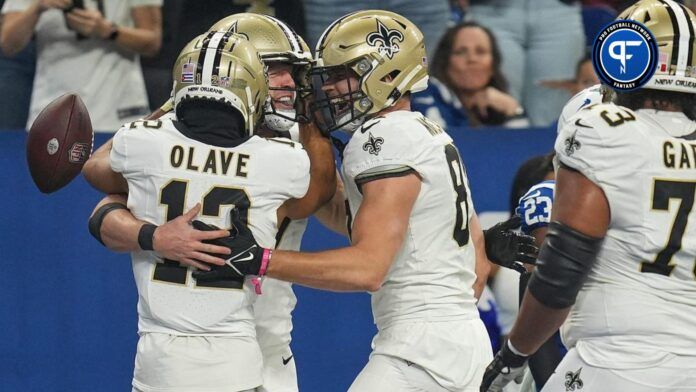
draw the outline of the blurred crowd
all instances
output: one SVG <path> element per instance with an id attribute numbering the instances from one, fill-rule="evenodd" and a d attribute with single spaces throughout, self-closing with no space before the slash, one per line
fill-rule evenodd
<path id="1" fill-rule="evenodd" d="M 348 2 L 337 0 L 109 0 L 0 0 L 2 11 L 0 78 L 8 91 L 0 104 L 0 129 L 27 129 L 43 107 L 65 92 L 77 92 L 87 104 L 95 130 L 112 133 L 122 124 L 145 115 L 168 99 L 171 88 L 171 67 L 181 47 L 221 16 L 242 12 L 257 12 L 276 16 L 290 25 L 313 46 L 328 23 L 343 15 L 361 9 L 387 9 L 404 15 L 420 27 L 424 34 L 430 62 L 431 82 L 428 89 L 413 97 L 413 107 L 451 130 L 486 127 L 545 127 L 554 123 L 567 99 L 582 88 L 598 83 L 587 52 L 596 32 L 632 2 L 619 0 L 434 0 L 426 3 L 414 0 L 359 0 Z"/>

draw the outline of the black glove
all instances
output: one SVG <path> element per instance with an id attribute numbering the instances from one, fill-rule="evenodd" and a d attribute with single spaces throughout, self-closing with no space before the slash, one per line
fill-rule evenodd
<path id="1" fill-rule="evenodd" d="M 199 281 L 209 281 L 229 279 L 242 279 L 247 275 L 264 276 L 271 253 L 270 249 L 265 249 L 259 246 L 249 228 L 244 224 L 240 220 L 239 212 L 236 208 L 231 211 L 231 221 L 233 226 L 230 230 L 231 234 L 229 237 L 220 238 L 203 242 L 227 247 L 231 249 L 231 255 L 221 255 L 215 254 L 214 256 L 225 259 L 225 265 L 221 266 L 211 266 L 211 271 L 203 271 L 199 270 L 192 273 L 193 277 Z M 193 227 L 198 230 L 217 230 L 218 228 L 194 219 L 192 223 Z"/>
<path id="2" fill-rule="evenodd" d="M 521 217 L 515 215 L 506 221 L 498 223 L 492 227 L 484 231 L 485 248 L 488 259 L 500 266 L 513 269 L 519 272 L 524 272 L 526 271 L 522 263 L 531 264 L 535 264 L 539 250 L 535 243 L 534 237 L 514 232 L 513 230 L 521 226 Z"/>
<path id="3" fill-rule="evenodd" d="M 511 351 L 507 340 L 502 348 L 495 356 L 493 360 L 487 367 L 483 376 L 480 392 L 501 392 L 506 385 L 512 380 L 519 385 L 522 381 L 528 357 L 516 354 Z"/>

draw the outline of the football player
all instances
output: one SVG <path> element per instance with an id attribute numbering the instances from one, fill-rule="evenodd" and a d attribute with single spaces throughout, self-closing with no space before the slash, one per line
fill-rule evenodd
<path id="1" fill-rule="evenodd" d="M 274 250 L 271 258 L 263 258 L 270 253 L 248 230 L 240 230 L 230 244 L 233 251 L 226 267 L 197 272 L 194 277 L 200 282 L 243 275 L 264 275 L 322 289 L 338 291 L 371 291 L 374 318 L 379 331 L 368 363 L 350 387 L 350 391 L 423 391 L 471 390 L 479 385 L 483 372 L 479 367 L 491 358 L 489 340 L 476 308 L 473 286 L 475 278 L 475 251 L 484 249 L 484 237 L 474 212 L 466 175 L 458 151 L 442 128 L 410 109 L 410 93 L 424 89 L 427 84 L 427 63 L 422 34 L 415 25 L 400 15 L 385 11 L 370 10 L 353 13 L 339 19 L 327 28 L 317 45 L 314 70 L 316 97 L 313 107 L 319 126 L 326 131 L 342 129 L 352 134 L 344 149 L 342 172 L 348 200 L 346 214 L 332 214 L 336 221 L 331 227 L 347 227 L 353 243 L 349 247 L 316 253 L 305 253 Z M 491 240 L 487 244 L 491 258 L 499 242 Z"/>
<path id="2" fill-rule="evenodd" d="M 696 243 L 695 220 L 696 168 L 696 79 L 691 69 L 696 61 L 692 37 L 696 27 L 696 18 L 690 10 L 673 1 L 643 0 L 624 11 L 619 17 L 644 23 L 656 37 L 662 65 L 643 88 L 629 92 L 615 91 L 614 103 L 592 105 L 580 111 L 562 128 L 555 145 L 559 167 L 557 171 L 553 212 L 544 243 L 509 340 L 487 369 L 480 391 L 498 391 L 511 380 L 519 378 L 527 358 L 565 321 L 560 332 L 569 351 L 544 387 L 544 391 L 592 390 L 615 391 L 696 390 L 696 332 L 696 281 L 695 277 Z"/>
<path id="3" fill-rule="evenodd" d="M 189 201 L 199 200 L 205 222 L 223 227 L 229 226 L 226 212 L 233 206 L 241 212 L 240 220 L 274 246 L 279 217 L 307 192 L 309 184 L 309 159 L 301 146 L 286 139 L 262 139 L 252 135 L 261 117 L 268 90 L 264 68 L 257 51 L 244 37 L 226 31 L 207 33 L 197 38 L 183 50 L 174 68 L 174 114 L 167 114 L 160 119 L 133 123 L 121 129 L 114 139 L 109 159 L 115 176 L 122 175 L 128 183 L 128 206 L 135 216 L 143 221 L 161 224 L 182 215 Z M 190 279 L 191 270 L 152 252 L 156 226 L 151 223 L 140 224 L 137 237 L 122 237 L 129 249 L 142 249 L 133 253 L 133 265 L 139 292 L 139 340 L 133 384 L 135 390 L 221 390 L 240 391 L 261 387 L 263 358 L 255 337 L 252 303 L 257 294 L 242 280 L 200 282 Z M 105 204 L 96 211 L 90 229 L 97 238 L 101 237 L 100 221 L 109 209 L 124 207 L 119 204 Z M 102 238 L 105 242 L 118 245 L 118 241 Z M 204 250 L 215 252 L 213 244 Z"/>
<path id="4" fill-rule="evenodd" d="M 302 39 L 285 23 L 269 16 L 249 13 L 228 16 L 214 24 L 209 30 L 238 33 L 242 35 L 254 45 L 268 69 L 270 92 L 265 107 L 264 121 L 256 132 L 261 135 L 291 137 L 295 142 L 300 140 L 298 121 L 301 115 L 295 112 L 295 103 L 298 95 L 307 94 L 306 76 L 311 59 L 309 49 Z M 291 313 L 296 303 L 296 298 L 289 283 L 268 279 L 264 283 L 264 294 L 254 302 L 254 308 L 257 336 L 264 358 L 264 384 L 260 391 L 287 392 L 298 390 L 294 358 L 290 346 L 292 323 Z M 193 209 L 181 217 L 157 228 L 155 235 L 155 250 L 165 257 L 202 268 L 209 268 L 196 262 L 222 263 L 221 259 L 211 257 L 199 252 L 210 248 L 201 241 L 228 234 L 225 232 L 196 232 L 188 223 L 198 212 Z M 131 251 L 135 249 L 108 240 L 112 234 L 126 235 L 135 233 L 142 224 L 125 211 L 117 211 L 105 220 L 101 232 L 108 239 L 104 242 L 114 250 Z M 293 219 L 286 217 L 279 225 L 276 247 L 280 249 L 298 250 L 307 224 L 307 218 Z M 302 140 L 312 160 L 322 157 L 332 158 L 329 143 L 311 127 L 303 127 Z M 85 169 L 86 177 L 96 180 L 91 182 L 97 186 L 102 185 L 102 190 L 114 192 L 112 188 L 103 188 L 105 178 L 95 170 L 95 166 L 109 166 L 108 155 L 102 153 L 101 162 L 92 158 Z M 308 197 L 313 197 L 320 182 L 331 184 L 324 174 L 334 167 L 323 165 L 312 165 L 314 190 L 310 190 Z M 297 204 L 291 209 L 294 217 L 302 217 L 325 201 L 327 196 L 309 200 L 310 208 Z M 169 101 L 155 114 L 156 118 L 170 111 L 172 106 Z M 118 202 L 125 203 L 125 198 L 111 195 L 101 203 Z M 107 145 L 99 150 L 108 152 Z"/>

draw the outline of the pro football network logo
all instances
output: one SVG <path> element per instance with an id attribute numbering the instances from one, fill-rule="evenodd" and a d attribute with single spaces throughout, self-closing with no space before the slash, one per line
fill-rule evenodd
<path id="1" fill-rule="evenodd" d="M 400 51 L 398 43 L 404 41 L 404 36 L 399 30 L 387 28 L 380 20 L 377 20 L 377 30 L 367 35 L 366 40 L 367 44 L 371 46 L 377 47 L 380 54 L 385 55 L 390 59 L 392 59 L 394 55 Z"/>
<path id="2" fill-rule="evenodd" d="M 648 82 L 655 72 L 658 62 L 658 49 L 656 41 L 649 29 L 642 24 L 632 20 L 617 20 L 606 26 L 596 37 L 593 48 L 593 63 L 595 71 L 603 83 L 616 90 L 630 91 L 639 88 Z"/>

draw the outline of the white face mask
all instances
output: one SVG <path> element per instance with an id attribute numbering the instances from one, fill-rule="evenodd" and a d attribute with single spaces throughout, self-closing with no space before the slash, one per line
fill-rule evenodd
<path id="1" fill-rule="evenodd" d="M 264 122 L 267 127 L 272 130 L 277 131 L 288 131 L 296 122 L 288 118 L 295 118 L 296 114 L 295 110 L 284 110 L 276 109 L 274 114 L 271 104 L 270 100 L 266 102 L 265 108 L 266 114 L 264 118 Z"/>

